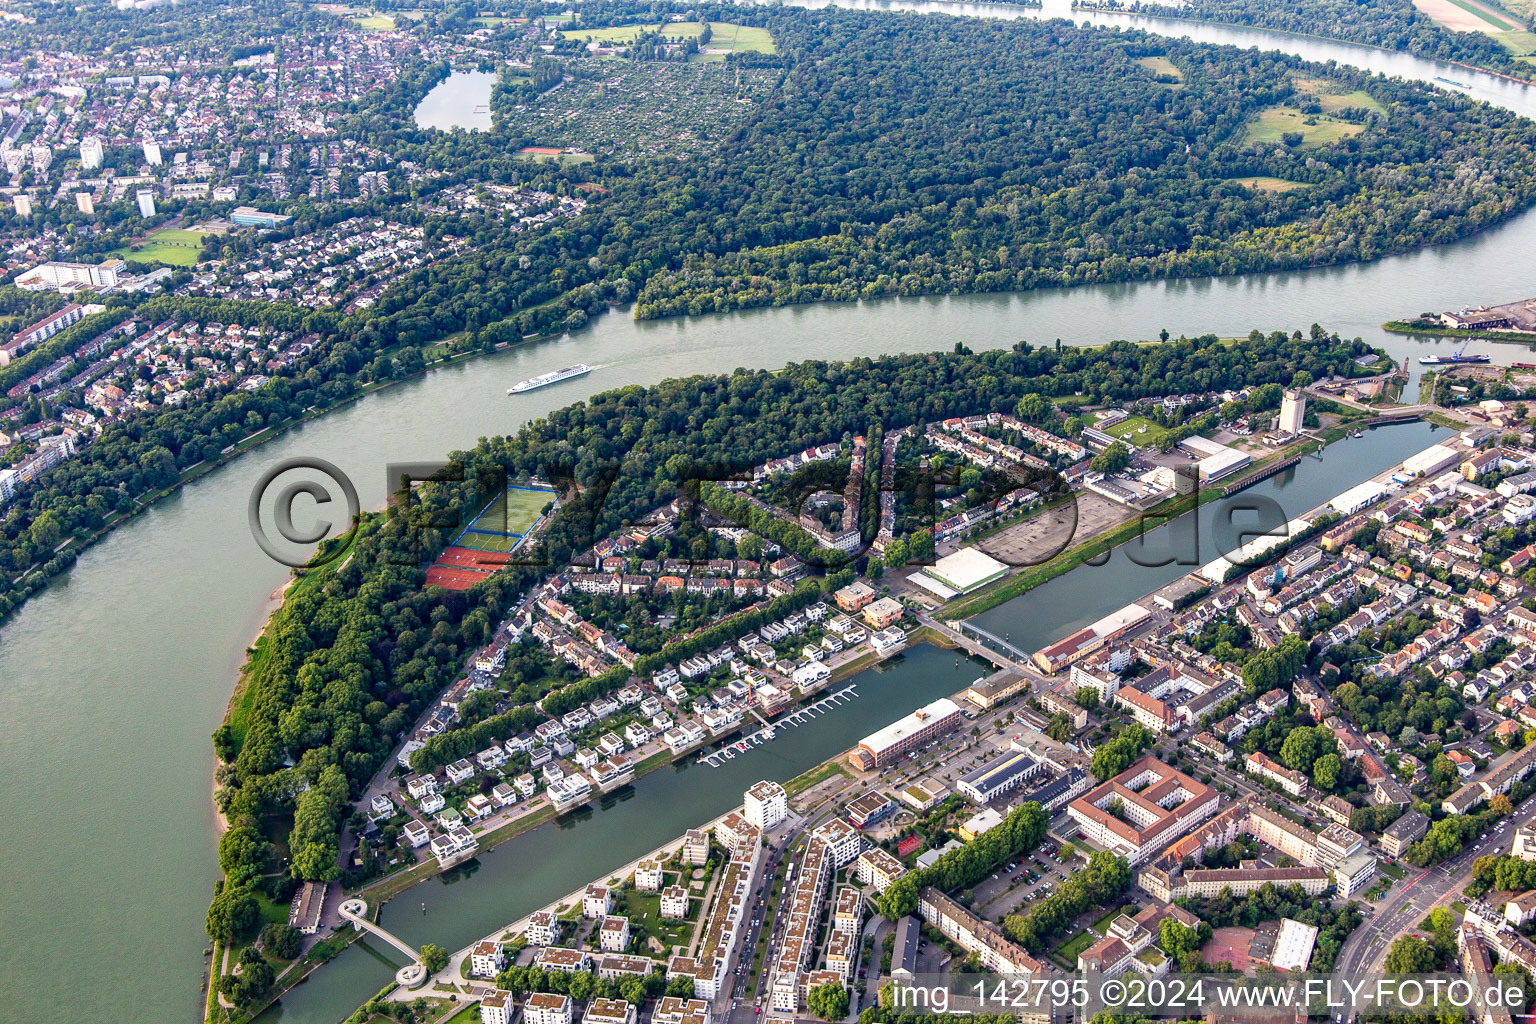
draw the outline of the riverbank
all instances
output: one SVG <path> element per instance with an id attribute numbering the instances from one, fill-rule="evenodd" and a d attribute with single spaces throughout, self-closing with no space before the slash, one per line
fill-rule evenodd
<path id="1" fill-rule="evenodd" d="M 1109 4 L 1097 4 L 1080 0 L 1071 0 L 1070 8 L 1073 12 L 1153 19 L 1207 25 L 1239 31 L 1253 31 L 1315 42 L 1343 45 L 1395 55 L 1406 52 L 1378 44 L 1268 26 L 1225 21 L 1177 13 L 1180 8 L 1169 5 L 1155 5 L 1149 10 L 1133 11 Z M 1536 82 L 1536 70 L 1527 78 L 1494 69 L 1457 60 L 1436 59 L 1449 66 L 1495 77 L 1523 86 L 1529 86 Z"/>
<path id="2" fill-rule="evenodd" d="M 1396 320 L 1384 322 L 1380 325 L 1383 330 L 1393 333 L 1419 337 L 1453 337 L 1504 342 L 1512 342 L 1530 346 L 1536 352 L 1536 333 L 1530 333 L 1494 330 L 1476 330 L 1431 326 L 1422 326 L 1415 321 L 1405 321 Z"/>

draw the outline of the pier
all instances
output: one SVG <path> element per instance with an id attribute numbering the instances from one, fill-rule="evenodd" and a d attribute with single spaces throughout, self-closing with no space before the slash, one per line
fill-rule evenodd
<path id="1" fill-rule="evenodd" d="M 1299 463 L 1304 455 L 1295 455 L 1265 467 L 1245 477 L 1222 488 L 1222 497 L 1227 497 L 1275 475 Z"/>

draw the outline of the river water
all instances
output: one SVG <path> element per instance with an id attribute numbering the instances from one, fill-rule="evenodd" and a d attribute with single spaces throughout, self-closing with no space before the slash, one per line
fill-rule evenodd
<path id="1" fill-rule="evenodd" d="M 196 1013 L 204 911 L 216 876 L 216 826 L 209 801 L 210 735 L 223 714 L 237 671 L 288 572 L 262 555 L 248 533 L 244 507 L 258 476 L 281 458 L 320 455 L 353 478 L 365 508 L 383 502 L 385 462 L 429 460 L 596 392 L 621 385 L 809 359 L 1008 345 L 1019 339 L 1085 344 L 1171 332 L 1245 334 L 1251 328 L 1306 328 L 1314 321 L 1385 347 L 1400 359 L 1429 350 L 1420 342 L 1380 332 L 1377 322 L 1408 312 L 1508 300 L 1529 294 L 1529 254 L 1536 250 L 1536 213 L 1528 213 L 1468 241 L 1354 267 L 1214 280 L 1115 285 L 1022 294 L 900 300 L 753 311 L 683 320 L 636 323 L 623 312 L 602 316 L 581 334 L 466 363 L 390 388 L 291 433 L 184 489 L 86 553 L 70 576 L 36 597 L 0 631 L 0 861 L 7 873 L 0 901 L 0 1003 L 8 1020 L 64 1023 L 124 1013 L 141 1020 L 186 1020 Z M 605 850 L 604 864 L 619 865 L 656 842 L 603 826 L 628 819 L 613 811 L 595 814 L 579 838 L 555 827 L 523 837 L 485 858 L 484 878 L 515 878 L 516 899 L 477 878 L 461 888 L 501 910 L 553 900 L 574 886 L 537 865 Z M 1532 115 L 1536 96 L 1524 86 L 1410 57 L 1298 38 L 1163 22 L 1175 34 L 1242 45 L 1264 45 L 1408 76 L 1467 82 L 1475 95 Z M 330 1024 L 388 980 L 388 968 L 357 946 L 286 1000 L 286 1020 Z M 1428 442 L 1410 427 L 1375 432 L 1296 468 L 1296 481 L 1324 478 L 1317 501 Z M 1155 587 L 1167 569 L 1113 578 L 1079 572 L 1052 583 L 1051 611 L 1064 625 L 1088 620 Z M 693 768 L 650 784 L 682 785 L 693 822 L 740 795 L 739 780 Z M 578 361 L 596 368 L 587 378 L 511 398 L 503 393 L 512 382 Z M 477 934 L 487 928 L 454 925 L 445 903 L 420 926 L 392 919 L 411 938 Z M 989 612 L 991 628 L 1029 637 L 1021 608 L 1043 632 L 1048 624 L 1035 601 Z M 840 749 L 868 731 L 855 704 L 826 719 Z M 527 848 L 517 872 L 497 876 L 494 858 Z M 1490 345 L 1497 362 L 1529 358 L 1523 346 Z M 948 9 L 989 16 L 1013 12 L 986 5 Z M 1159 28 L 1145 18 L 1078 18 Z M 451 888 L 432 882 L 433 906 Z"/>

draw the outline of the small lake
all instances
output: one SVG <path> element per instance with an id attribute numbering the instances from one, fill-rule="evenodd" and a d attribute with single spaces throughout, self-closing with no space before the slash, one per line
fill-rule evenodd
<path id="1" fill-rule="evenodd" d="M 492 126 L 490 102 L 496 74 L 481 71 L 457 72 L 452 73 L 425 96 L 415 109 L 414 118 L 418 127 L 450 131 L 457 129 L 472 131 L 489 131 Z"/>

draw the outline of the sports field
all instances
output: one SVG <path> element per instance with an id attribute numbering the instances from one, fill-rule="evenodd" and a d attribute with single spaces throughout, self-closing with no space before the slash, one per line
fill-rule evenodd
<path id="1" fill-rule="evenodd" d="M 1226 180 L 1249 187 L 1257 191 L 1263 191 L 1284 192 L 1296 189 L 1310 187 L 1305 183 L 1280 178 L 1267 176 L 1249 176 L 1247 177 L 1232 178 Z"/>
<path id="2" fill-rule="evenodd" d="M 523 536 L 539 519 L 546 505 L 554 500 L 555 494 L 550 490 L 513 486 L 488 504 L 455 542 L 457 547 L 494 552 L 509 552 L 517 547 Z"/>
<path id="3" fill-rule="evenodd" d="M 1143 448 L 1154 445 L 1167 433 L 1166 429 L 1151 421 L 1139 416 L 1132 416 L 1115 425 L 1104 429 L 1105 433 Z"/>
<path id="4" fill-rule="evenodd" d="M 114 250 L 112 254 L 124 259 L 147 263 L 153 262 L 174 266 L 194 266 L 201 255 L 201 245 L 205 232 L 185 229 L 163 228 L 151 233 L 141 242 Z"/>

